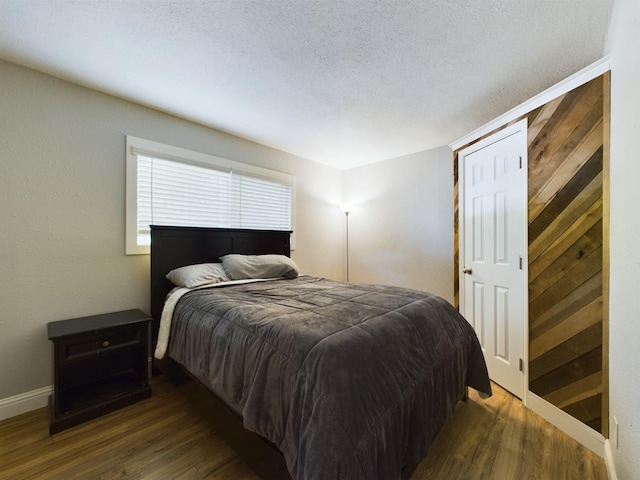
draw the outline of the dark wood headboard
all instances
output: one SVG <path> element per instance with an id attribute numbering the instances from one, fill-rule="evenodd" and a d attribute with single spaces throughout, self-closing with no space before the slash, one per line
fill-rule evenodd
<path id="1" fill-rule="evenodd" d="M 247 254 L 281 254 L 290 256 L 290 231 L 211 228 L 163 226 L 151 226 L 151 314 L 153 318 L 153 342 L 154 346 L 162 310 L 166 296 L 174 286 L 165 277 L 169 271 L 182 266 L 201 263 L 219 262 L 221 256 L 232 253 Z"/>

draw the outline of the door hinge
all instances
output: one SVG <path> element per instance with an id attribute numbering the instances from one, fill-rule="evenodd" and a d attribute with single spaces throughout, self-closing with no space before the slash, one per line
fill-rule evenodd
<path id="1" fill-rule="evenodd" d="M 523 268 L 523 257 L 521 256 L 519 256 L 519 269 L 522 270 Z"/>
<path id="2" fill-rule="evenodd" d="M 524 373 L 524 368 L 525 368 L 524 364 L 524 360 L 523 359 L 519 359 L 519 371 Z"/>

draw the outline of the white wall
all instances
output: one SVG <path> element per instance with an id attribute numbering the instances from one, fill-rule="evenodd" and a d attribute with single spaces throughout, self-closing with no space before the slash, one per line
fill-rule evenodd
<path id="1" fill-rule="evenodd" d="M 0 60 L 0 309 L 0 400 L 51 385 L 51 343 L 47 340 L 46 325 L 49 321 L 131 308 L 149 311 L 149 255 L 129 256 L 124 255 L 125 138 L 128 134 L 294 174 L 297 182 L 296 249 L 293 256 L 303 271 L 340 280 L 343 275 L 343 219 L 336 207 L 342 196 L 342 172 L 135 104 L 85 88 Z"/>
<path id="2" fill-rule="evenodd" d="M 442 147 L 345 171 L 345 199 L 357 205 L 356 209 L 349 215 L 350 257 L 350 280 L 356 282 L 383 283 L 429 291 L 453 301 L 453 209 L 454 205 L 453 188 L 453 167 L 452 152 L 449 147 Z"/>
<path id="3" fill-rule="evenodd" d="M 640 375 L 638 347 L 640 343 L 640 217 L 637 210 L 640 203 L 640 161 L 638 135 L 640 123 L 640 4 L 637 0 L 614 0 L 606 53 L 611 54 L 611 171 L 610 272 L 610 431 L 613 435 L 612 417 L 616 416 L 619 423 L 619 447 L 610 446 L 618 479 L 638 478 L 640 471 Z"/>

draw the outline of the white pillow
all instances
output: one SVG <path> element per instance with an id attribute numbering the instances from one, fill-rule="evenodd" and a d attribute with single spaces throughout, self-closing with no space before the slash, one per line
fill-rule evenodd
<path id="1" fill-rule="evenodd" d="M 221 263 L 204 263 L 185 266 L 170 271 L 165 277 L 178 287 L 194 288 L 203 285 L 218 283 L 231 280 L 227 275 Z"/>
<path id="2" fill-rule="evenodd" d="M 249 279 L 255 279 L 278 278 L 282 277 L 291 278 L 295 278 L 299 275 L 298 267 L 292 259 L 284 255 L 271 254 L 261 255 L 251 255 L 229 254 L 220 258 L 227 274 L 232 280 Z"/>

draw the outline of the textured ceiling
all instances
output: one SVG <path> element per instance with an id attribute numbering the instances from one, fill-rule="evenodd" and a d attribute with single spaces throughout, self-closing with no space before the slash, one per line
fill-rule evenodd
<path id="1" fill-rule="evenodd" d="M 0 0 L 0 58 L 4 59 L 149 106 L 316 161 L 343 169 L 446 145 L 602 57 L 610 12 L 610 0 L 318 0 L 155 0 Z"/>

